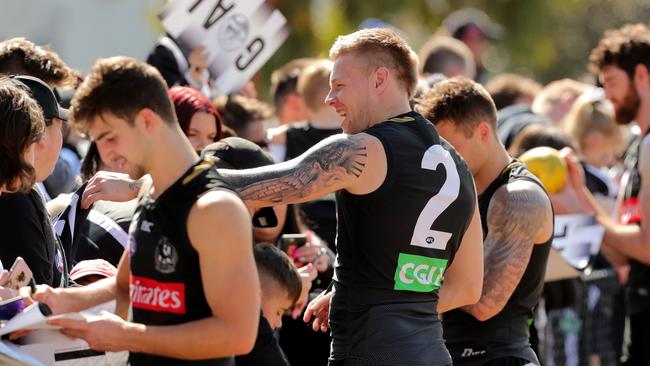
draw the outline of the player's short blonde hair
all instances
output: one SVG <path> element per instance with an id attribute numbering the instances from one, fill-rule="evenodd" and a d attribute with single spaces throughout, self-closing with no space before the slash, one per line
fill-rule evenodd
<path id="1" fill-rule="evenodd" d="M 368 65 L 368 69 L 372 71 L 379 67 L 385 67 L 394 72 L 398 80 L 403 84 L 407 91 L 409 98 L 413 95 L 417 82 L 417 76 L 418 58 L 416 54 L 405 41 L 391 29 L 383 28 L 374 28 L 361 30 L 344 36 L 339 36 L 331 48 L 329 53 L 330 59 L 335 60 L 344 54 L 353 53 L 363 56 Z"/>

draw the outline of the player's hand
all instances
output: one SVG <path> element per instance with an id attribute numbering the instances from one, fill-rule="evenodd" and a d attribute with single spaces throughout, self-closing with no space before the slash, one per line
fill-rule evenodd
<path id="1" fill-rule="evenodd" d="M 317 272 L 314 266 L 311 263 L 298 269 L 302 282 L 302 289 L 301 294 L 292 311 L 291 310 L 291 315 L 293 319 L 297 319 L 300 315 L 305 307 L 307 303 L 312 282 L 317 276 Z"/>
<path id="2" fill-rule="evenodd" d="M 36 292 L 31 296 L 31 300 L 45 303 L 52 310 L 52 314 L 60 314 L 72 312 L 77 310 L 74 303 L 62 289 L 54 288 L 47 285 L 36 285 Z"/>
<path id="3" fill-rule="evenodd" d="M 312 328 L 315 331 L 327 332 L 329 328 L 329 312 L 331 300 L 333 292 L 326 293 L 324 292 L 310 302 L 306 309 L 303 319 L 305 322 L 309 322 L 314 317 Z"/>
<path id="4" fill-rule="evenodd" d="M 128 174 L 100 171 L 89 180 L 81 198 L 82 207 L 86 209 L 96 202 L 102 200 L 119 202 L 123 202 L 131 200 L 137 197 L 142 181 L 142 179 L 136 181 L 129 178 Z"/>
<path id="5" fill-rule="evenodd" d="M 127 328 L 137 326 L 136 324 L 128 323 L 118 316 L 109 312 L 103 311 L 96 316 L 84 318 L 78 314 L 66 314 L 61 316 L 48 319 L 48 324 L 62 327 L 60 332 L 71 338 L 79 338 L 85 340 L 93 350 L 115 352 L 127 350 L 127 346 L 124 343 L 124 333 Z"/>
<path id="6" fill-rule="evenodd" d="M 2 300 L 6 300 L 17 296 L 18 294 L 14 289 L 2 287 L 5 285 L 9 278 L 9 273 L 7 270 L 3 270 L 1 274 L 0 275 L 0 299 Z"/>
<path id="7" fill-rule="evenodd" d="M 198 82 L 202 81 L 202 75 L 206 69 L 207 63 L 208 62 L 207 53 L 204 46 L 200 46 L 193 49 L 188 57 L 189 71 L 190 76 Z"/>
<path id="8" fill-rule="evenodd" d="M 312 263 L 319 272 L 324 272 L 328 269 L 330 262 L 326 247 L 318 245 L 308 243 L 303 246 L 296 249 L 294 253 L 294 258 L 296 258 L 297 262 L 308 263 Z"/>
<path id="9" fill-rule="evenodd" d="M 560 154 L 564 159 L 567 165 L 567 177 L 562 191 L 555 193 L 549 194 L 554 210 L 555 214 L 565 214 L 592 213 L 593 209 L 590 206 L 588 199 L 584 197 L 584 190 L 586 186 L 584 171 L 577 157 L 571 148 L 565 148 L 560 150 Z"/>

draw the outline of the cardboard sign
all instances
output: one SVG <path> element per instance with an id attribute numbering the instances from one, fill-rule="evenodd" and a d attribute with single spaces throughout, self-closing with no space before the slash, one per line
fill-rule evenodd
<path id="1" fill-rule="evenodd" d="M 159 15 L 166 31 L 177 43 L 186 56 L 197 46 L 204 46 L 207 53 L 208 69 L 214 80 L 214 87 L 224 95 L 239 90 L 254 75 L 285 41 L 289 34 L 286 18 L 278 11 L 265 4 L 265 0 L 174 0 L 169 2 Z"/>
<path id="2" fill-rule="evenodd" d="M 599 252 L 604 233 L 604 228 L 597 223 L 594 216 L 578 214 L 576 215 L 556 215 L 553 242 L 553 246 L 571 266 L 579 270 L 584 270 L 589 264 L 591 257 Z"/>

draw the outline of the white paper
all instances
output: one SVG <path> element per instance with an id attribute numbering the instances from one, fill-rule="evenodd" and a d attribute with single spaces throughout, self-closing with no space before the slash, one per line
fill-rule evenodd
<path id="1" fill-rule="evenodd" d="M 0 336 L 20 330 L 49 329 L 58 329 L 55 327 L 47 324 L 47 317 L 41 313 L 37 303 L 33 303 L 4 324 L 4 325 L 0 330 Z"/>
<path id="2" fill-rule="evenodd" d="M 24 351 L 20 350 L 17 346 L 12 343 L 8 341 L 0 341 L 0 364 L 4 366 L 22 365 L 39 366 L 43 366 L 44 364 Z"/>
<path id="3" fill-rule="evenodd" d="M 0 336 L 14 332 L 18 330 L 35 330 L 56 329 L 60 329 L 60 327 L 47 324 L 48 317 L 44 316 L 38 307 L 38 303 L 33 303 L 4 324 L 4 325 L 0 330 Z M 78 313 L 69 313 L 51 316 L 48 318 L 52 319 L 60 317 L 86 319 L 95 315 L 104 310 L 105 311 L 114 312 L 115 306 L 115 301 L 109 301 L 109 302 L 98 305 L 92 308 L 87 309 Z"/>
<path id="4" fill-rule="evenodd" d="M 109 365 L 113 366 L 120 365 L 126 365 L 128 360 L 128 352 L 96 352 L 89 349 L 89 345 L 82 339 L 71 339 L 62 334 L 57 330 L 42 329 L 31 332 L 21 339 L 23 345 L 19 348 L 44 364 L 48 366 L 82 366 Z M 109 302 L 87 309 L 79 313 L 71 313 L 59 315 L 67 317 L 74 316 L 82 318 L 92 317 L 102 311 L 108 311 L 114 313 L 116 301 L 109 301 Z"/>
<path id="5" fill-rule="evenodd" d="M 597 223 L 594 216 L 588 215 L 577 214 L 575 215 L 555 215 L 555 226 L 553 242 L 553 247 L 560 252 L 563 258 L 576 269 L 585 269 L 589 263 L 591 256 L 595 255 L 599 252 L 604 232 L 604 228 Z"/>

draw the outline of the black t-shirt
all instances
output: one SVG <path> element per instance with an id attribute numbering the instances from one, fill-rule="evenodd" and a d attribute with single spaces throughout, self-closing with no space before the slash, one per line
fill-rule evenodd
<path id="1" fill-rule="evenodd" d="M 260 318 L 257 337 L 252 351 L 245 355 L 235 357 L 235 364 L 238 366 L 288 366 L 289 364 L 282 350 L 279 345 L 272 328 L 264 316 L 260 313 Z"/>
<path id="2" fill-rule="evenodd" d="M 44 200 L 36 188 L 32 188 L 28 193 L 3 193 L 0 197 L 0 230 L 2 234 L 0 256 L 3 266 L 8 270 L 18 256 L 22 257 L 33 273 L 36 284 L 45 284 L 55 287 L 62 287 L 67 285 L 67 270 L 65 262 L 65 255 L 55 234 L 45 207 Z"/>
<path id="3" fill-rule="evenodd" d="M 149 325 L 175 325 L 206 318 L 212 316 L 212 311 L 205 297 L 198 254 L 189 240 L 187 229 L 187 218 L 190 210 L 198 198 L 208 191 L 224 189 L 231 190 L 218 173 L 212 162 L 202 160 L 193 166 L 155 200 L 146 192 L 141 198 L 129 230 L 129 251 L 131 268 L 130 285 L 130 299 L 133 322 Z M 214 359 L 193 361 L 181 360 L 141 353 L 130 353 L 130 365 L 232 365 L 233 359 Z"/>
<path id="4" fill-rule="evenodd" d="M 382 185 L 374 192 L 363 195 L 355 195 L 343 190 L 337 193 L 338 220 L 337 257 L 335 269 L 335 288 L 330 316 L 333 338 L 332 359 L 353 358 L 383 362 L 400 362 L 417 365 L 447 363 L 451 361 L 442 341 L 442 329 L 436 310 L 439 288 L 459 246 L 472 217 L 476 200 L 473 178 L 464 161 L 448 143 L 439 137 L 433 125 L 417 113 L 409 112 L 373 126 L 363 131 L 381 140 L 387 159 L 387 175 Z"/>
<path id="5" fill-rule="evenodd" d="M 455 364 L 481 364 L 492 359 L 504 357 L 517 357 L 525 359 L 531 362 L 539 362 L 529 343 L 529 326 L 533 319 L 533 309 L 537 304 L 543 289 L 545 271 L 552 240 L 552 236 L 548 241 L 534 245 L 527 267 L 520 281 L 502 310 L 495 316 L 485 321 L 479 321 L 467 312 L 457 309 L 445 313 L 443 318 L 444 332 L 447 347 L 453 358 Z M 490 202 L 495 192 L 502 186 L 518 180 L 525 180 L 533 182 L 543 188 L 540 182 L 528 171 L 523 163 L 513 160 L 479 197 L 479 204 L 484 240 L 488 233 L 487 215 Z"/>

